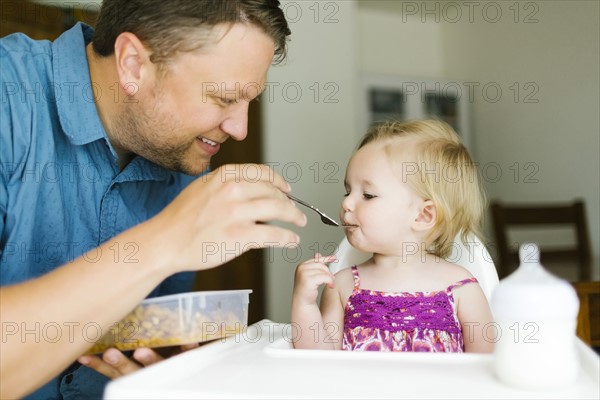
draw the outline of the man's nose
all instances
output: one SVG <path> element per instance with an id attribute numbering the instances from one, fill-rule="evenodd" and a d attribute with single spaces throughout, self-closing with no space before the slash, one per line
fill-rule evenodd
<path id="1" fill-rule="evenodd" d="M 248 123 L 248 117 L 249 103 L 246 101 L 241 101 L 230 108 L 230 111 L 227 116 L 221 124 L 221 129 L 233 139 L 237 141 L 241 141 L 245 139 L 247 135 Z"/>

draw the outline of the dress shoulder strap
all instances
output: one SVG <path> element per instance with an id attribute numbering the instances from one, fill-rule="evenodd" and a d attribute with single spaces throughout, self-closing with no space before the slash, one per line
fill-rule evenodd
<path id="1" fill-rule="evenodd" d="M 450 292 L 453 288 L 457 287 L 462 286 L 469 283 L 478 283 L 477 279 L 473 277 L 465 279 L 464 279 L 455 283 L 450 285 L 447 289 L 447 292 Z"/>
<path id="2" fill-rule="evenodd" d="M 354 279 L 354 290 L 358 290 L 360 286 L 360 279 L 357 266 L 355 265 L 354 265 L 350 268 L 352 268 L 352 271 Z"/>

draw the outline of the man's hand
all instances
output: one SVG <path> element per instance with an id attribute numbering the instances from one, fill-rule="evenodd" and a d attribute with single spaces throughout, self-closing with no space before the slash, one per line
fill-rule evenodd
<path id="1" fill-rule="evenodd" d="M 103 353 L 102 357 L 91 355 L 86 355 L 79 357 L 78 362 L 112 379 L 131 373 L 169 357 L 198 347 L 196 343 L 176 347 L 172 347 L 156 350 L 156 351 L 149 348 L 139 348 L 135 350 L 131 360 L 118 350 L 113 348 L 109 349 Z"/>
<path id="2" fill-rule="evenodd" d="M 306 217 L 285 194 L 291 189 L 283 178 L 266 165 L 250 164 L 237 164 L 223 166 L 193 182 L 157 216 L 146 223 L 149 228 L 145 231 L 152 235 L 155 261 L 175 272 L 213 268 L 220 265 L 254 248 L 295 246 L 299 243 L 299 236 L 288 228 L 265 223 L 271 221 L 287 222 L 300 226 L 306 225 Z"/>

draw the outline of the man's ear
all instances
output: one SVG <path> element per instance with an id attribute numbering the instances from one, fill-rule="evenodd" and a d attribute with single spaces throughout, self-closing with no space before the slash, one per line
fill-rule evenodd
<path id="1" fill-rule="evenodd" d="M 132 96 L 136 94 L 142 85 L 143 80 L 149 78 L 151 62 L 149 58 L 149 52 L 136 35 L 129 32 L 120 33 L 115 42 L 115 49 L 114 54 L 120 88 L 128 95 Z"/>
<path id="2" fill-rule="evenodd" d="M 420 210 L 412 226 L 417 230 L 421 231 L 428 230 L 433 228 L 437 220 L 437 209 L 434 202 L 431 200 L 424 200 L 420 206 Z"/>

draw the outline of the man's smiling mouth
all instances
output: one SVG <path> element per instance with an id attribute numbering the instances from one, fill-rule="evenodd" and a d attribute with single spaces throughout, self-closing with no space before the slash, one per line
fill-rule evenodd
<path id="1" fill-rule="evenodd" d="M 206 138 L 202 137 L 198 137 L 201 141 L 208 144 L 212 146 L 217 146 L 219 143 L 216 142 Z"/>

